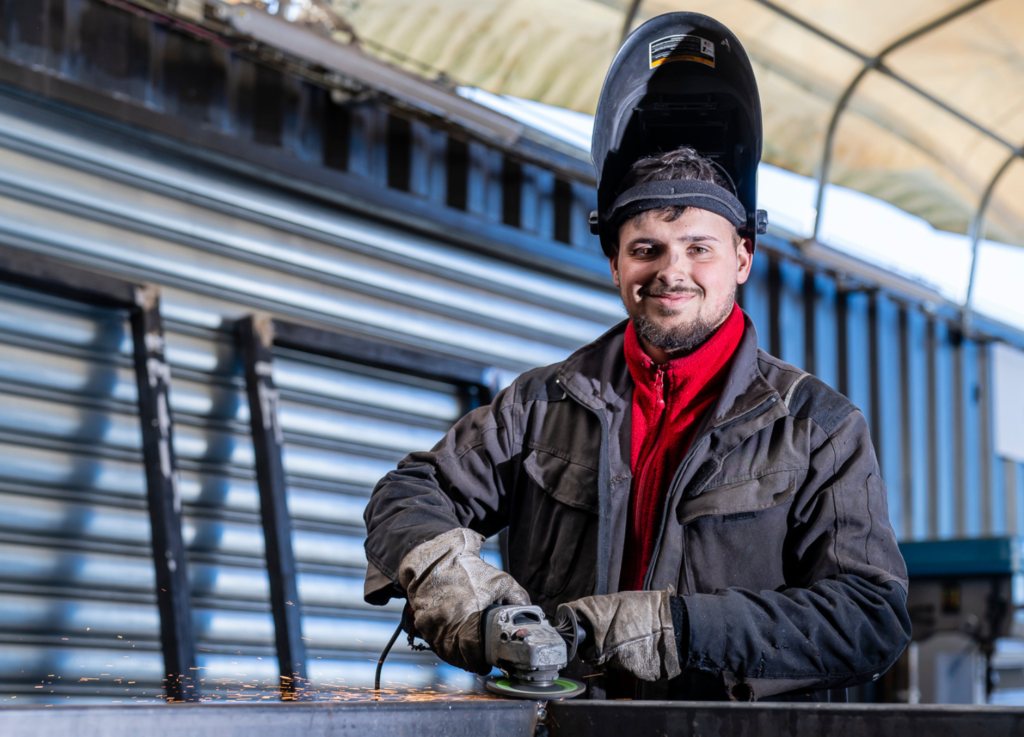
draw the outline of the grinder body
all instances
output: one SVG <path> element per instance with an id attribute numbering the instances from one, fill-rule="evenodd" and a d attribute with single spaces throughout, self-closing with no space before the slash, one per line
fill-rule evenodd
<path id="1" fill-rule="evenodd" d="M 482 623 L 485 656 L 488 664 L 501 670 L 505 677 L 487 679 L 487 689 L 501 695 L 523 698 L 568 698 L 583 692 L 585 687 L 575 681 L 559 677 L 559 673 L 575 654 L 577 636 L 574 622 L 570 638 L 565 638 L 546 618 L 541 608 L 533 605 L 500 605 L 489 608 L 484 614 Z"/>

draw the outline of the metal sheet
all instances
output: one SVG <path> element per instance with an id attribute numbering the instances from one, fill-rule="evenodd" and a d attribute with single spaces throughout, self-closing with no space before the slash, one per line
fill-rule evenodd
<path id="1" fill-rule="evenodd" d="M 869 734 L 887 737 L 926 735 L 938 737 L 1001 737 L 1019 734 L 1024 727 L 1024 710 L 1007 707 L 992 707 L 818 704 L 714 704 L 655 702 L 640 703 L 575 700 L 548 703 L 541 708 L 536 702 L 489 699 L 401 703 L 198 705 L 182 707 L 91 708 L 73 707 L 44 708 L 8 707 L 3 710 L 4 722 L 15 732 L 41 736 L 73 734 L 86 736 L 144 732 L 152 737 L 168 737 L 183 733 L 221 737 L 275 735 L 301 724 L 305 735 L 319 737 L 354 734 L 450 735 L 454 737 L 493 734 L 528 737 L 541 730 L 555 737 L 618 735 L 632 733 L 716 737 L 750 733 L 770 737 L 828 737 L 853 734 Z"/>

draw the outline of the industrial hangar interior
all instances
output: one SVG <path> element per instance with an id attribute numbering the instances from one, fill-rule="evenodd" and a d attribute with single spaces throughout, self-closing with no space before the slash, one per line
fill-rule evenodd
<path id="1" fill-rule="evenodd" d="M 769 216 L 737 303 L 757 327 L 757 346 L 845 395 L 862 412 L 877 456 L 889 516 L 910 583 L 906 603 L 913 638 L 891 669 L 851 688 L 834 713 L 865 733 L 1010 734 L 1024 725 L 1024 439 L 1024 312 L 1018 290 L 1024 274 L 1024 11 L 1015 0 L 904 2 L 588 0 L 489 2 L 462 0 L 4 0 L 0 9 L 0 722 L 35 734 L 122 730 L 284 729 L 300 713 L 314 733 L 333 734 L 325 709 L 342 709 L 358 728 L 423 733 L 612 733 L 629 725 L 675 734 L 831 734 L 795 705 L 746 706 L 503 699 L 486 695 L 479 678 L 397 638 L 405 601 L 367 604 L 364 508 L 375 486 L 406 454 L 435 446 L 463 414 L 489 404 L 525 372 L 562 361 L 627 317 L 590 217 L 598 206 L 589 135 L 605 73 L 629 33 L 665 13 L 685 10 L 713 16 L 743 41 L 760 93 L 765 133 L 758 195 Z M 483 544 L 482 561 L 508 571 L 508 538 L 495 533 Z M 277 704 L 263 716 L 219 709 L 223 702 Z M 205 704 L 168 722 L 166 701 Z M 892 220 L 911 235 L 878 234 Z M 934 704 L 962 705 L 961 711 L 927 711 Z M 720 725 L 688 733 L 681 723 Z"/>

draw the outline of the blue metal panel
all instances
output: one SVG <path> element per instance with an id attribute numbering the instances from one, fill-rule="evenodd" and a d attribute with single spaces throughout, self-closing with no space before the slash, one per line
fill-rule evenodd
<path id="1" fill-rule="evenodd" d="M 386 111 L 367 105 L 355 107 L 351 110 L 349 169 L 351 173 L 365 177 L 380 186 L 387 186 L 387 138 L 386 134 L 387 118 Z"/>
<path id="2" fill-rule="evenodd" d="M 467 210 L 484 218 L 496 222 L 502 222 L 502 174 L 503 158 L 501 152 L 478 143 L 470 143 L 468 147 L 469 153 L 469 173 Z"/>
<path id="3" fill-rule="evenodd" d="M 901 407 L 901 375 L 899 313 L 899 306 L 884 294 L 879 294 L 876 299 L 876 320 L 878 376 L 878 410 L 880 414 L 877 424 L 879 437 L 875 438 L 876 449 L 879 454 L 882 476 L 887 486 L 890 520 L 900 539 L 908 535 L 909 510 L 904 509 L 903 447 Z"/>
<path id="4" fill-rule="evenodd" d="M 552 173 L 531 165 L 522 165 L 521 228 L 547 238 L 554 239 L 554 207 L 553 198 L 555 177 Z"/>
<path id="5" fill-rule="evenodd" d="M 1017 534 L 1024 533 L 1024 464 L 1014 464 L 1014 482 L 1012 486 L 1015 496 L 1015 522 L 1016 526 L 1015 530 Z"/>
<path id="6" fill-rule="evenodd" d="M 590 232 L 589 219 L 590 212 L 596 210 L 597 204 L 596 189 L 591 185 L 571 181 L 572 203 L 570 218 L 570 243 L 574 246 L 599 253 L 601 249 L 599 238 Z"/>
<path id="7" fill-rule="evenodd" d="M 786 261 L 780 261 L 780 291 L 779 312 L 781 359 L 797 367 L 805 367 L 806 364 L 803 291 L 804 271 L 799 265 Z"/>
<path id="8" fill-rule="evenodd" d="M 962 420 L 963 434 L 962 463 L 963 477 L 959 480 L 962 486 L 962 500 L 963 508 L 957 512 L 963 516 L 963 531 L 968 536 L 974 537 L 983 534 L 982 504 L 980 483 L 980 465 L 982 461 L 978 429 L 979 423 L 977 354 L 978 346 L 974 341 L 964 338 L 960 350 L 960 363 L 962 380 L 959 388 L 962 398 L 963 416 Z"/>
<path id="9" fill-rule="evenodd" d="M 907 565 L 910 578 L 954 575 L 1009 575 L 1022 572 L 1022 539 L 1018 537 L 1002 537 L 968 540 L 905 542 L 899 545 Z"/>
<path id="10" fill-rule="evenodd" d="M 411 124 L 410 191 L 440 204 L 444 204 L 446 200 L 446 185 L 445 155 L 447 139 L 446 133 L 432 129 L 420 122 L 414 120 Z"/>
<path id="11" fill-rule="evenodd" d="M 849 293 L 847 297 L 847 368 L 848 384 L 847 391 L 848 397 L 863 413 L 871 427 L 871 381 L 869 321 L 870 296 L 865 293 Z"/>
<path id="12" fill-rule="evenodd" d="M 1006 494 L 1006 486 L 1004 476 L 1004 462 L 995 452 L 994 441 L 994 418 L 992 389 L 992 364 L 991 357 L 992 343 L 987 343 L 979 346 L 979 368 L 983 390 L 980 398 L 983 403 L 981 415 L 983 424 L 979 428 L 984 440 L 982 447 L 985 458 L 981 461 L 987 465 L 988 495 L 989 502 L 987 526 L 988 534 L 1005 534 L 1008 528 Z"/>
<path id="13" fill-rule="evenodd" d="M 951 344 L 947 323 L 936 320 L 934 327 L 935 394 L 931 399 L 934 412 L 933 426 L 936 442 L 935 454 L 936 460 L 933 503 L 937 506 L 937 529 L 932 532 L 940 538 L 949 538 L 956 535 L 956 513 L 954 487 L 956 483 L 954 456 L 954 395 L 957 390 L 953 381 L 953 362 L 955 355 Z"/>
<path id="14" fill-rule="evenodd" d="M 929 538 L 930 501 L 929 497 L 932 481 L 929 474 L 929 427 L 932 417 L 931 403 L 928 396 L 927 365 L 927 353 L 929 349 L 927 338 L 927 317 L 918 310 L 910 308 L 907 312 L 907 328 L 904 338 L 908 344 L 905 354 L 907 358 L 906 374 L 910 378 L 907 385 L 909 413 L 907 431 L 909 435 L 910 458 L 905 458 L 905 484 L 909 483 L 909 495 L 911 503 L 909 533 L 915 539 Z"/>
<path id="15" fill-rule="evenodd" d="M 1008 526 L 1006 498 L 1006 491 L 1004 475 L 1004 465 L 1002 459 L 993 452 L 988 454 L 987 460 L 991 468 L 990 475 L 991 483 L 990 487 L 991 501 L 989 529 L 991 534 L 1002 535 L 1008 533 Z"/>
<path id="16" fill-rule="evenodd" d="M 743 288 L 742 307 L 750 317 L 754 324 L 757 332 L 759 347 L 769 351 L 771 334 L 768 280 L 768 272 L 769 262 L 763 254 L 754 257 L 749 278 Z"/>
<path id="17" fill-rule="evenodd" d="M 839 383 L 838 360 L 838 342 L 836 299 L 837 295 L 835 280 L 825 274 L 813 274 L 815 301 L 813 306 L 814 314 L 814 359 L 816 376 L 833 388 L 838 389 Z"/>

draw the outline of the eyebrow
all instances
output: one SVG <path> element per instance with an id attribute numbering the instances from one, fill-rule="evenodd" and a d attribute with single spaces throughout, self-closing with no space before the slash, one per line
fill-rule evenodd
<path id="1" fill-rule="evenodd" d="M 711 235 L 699 234 L 695 235 L 691 235 L 680 238 L 678 240 L 686 243 L 703 242 L 708 242 L 721 243 L 721 240 Z M 629 241 L 625 247 L 630 247 L 641 244 L 648 245 L 657 245 L 663 242 L 661 239 L 648 237 L 639 237 Z"/>

